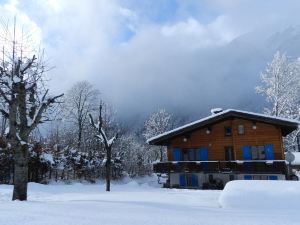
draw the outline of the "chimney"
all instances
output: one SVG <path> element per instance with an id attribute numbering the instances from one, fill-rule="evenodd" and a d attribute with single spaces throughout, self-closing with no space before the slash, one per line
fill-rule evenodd
<path id="1" fill-rule="evenodd" d="M 211 110 L 211 114 L 214 115 L 222 112 L 224 110 L 221 108 L 214 108 L 212 109 Z"/>

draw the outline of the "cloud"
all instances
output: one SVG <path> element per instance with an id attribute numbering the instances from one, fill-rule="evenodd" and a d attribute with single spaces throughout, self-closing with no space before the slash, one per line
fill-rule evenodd
<path id="1" fill-rule="evenodd" d="M 173 37 L 180 40 L 181 44 L 187 46 L 187 43 L 195 44 L 191 48 L 195 49 L 203 47 L 210 47 L 223 45 L 229 42 L 234 39 L 238 35 L 231 31 L 228 25 L 230 23 L 228 18 L 225 16 L 218 16 L 215 20 L 208 24 L 202 24 L 194 18 L 189 18 L 185 21 L 181 21 L 175 24 L 162 26 L 161 30 L 163 35 L 169 37 Z"/>
<path id="2" fill-rule="evenodd" d="M 282 27 L 297 24 L 299 4 L 292 1 L 276 1 L 272 3 L 268 1 L 226 1 L 190 0 L 186 1 L 166 0 L 162 1 L 114 0 L 89 0 L 85 1 L 73 0 L 32 0 L 28 1 L 11 1 L 1 6 L 0 10 L 15 12 L 22 17 L 21 21 L 30 24 L 37 29 L 51 63 L 56 67 L 51 73 L 51 89 L 56 92 L 64 92 L 78 80 L 88 80 L 103 93 L 103 97 L 112 101 L 121 116 L 133 117 L 139 114 L 144 115 L 160 107 L 165 107 L 176 112 L 191 115 L 200 114 L 212 107 L 220 106 L 227 107 L 253 107 L 255 100 L 254 87 L 257 82 L 259 74 L 273 54 L 273 48 L 266 47 L 264 40 Z"/>
<path id="3" fill-rule="evenodd" d="M 11 48 L 10 43 L 11 45 L 13 38 L 14 22 L 14 17 L 16 17 L 16 22 L 17 22 L 16 26 L 15 37 L 17 44 L 22 40 L 23 48 L 26 48 L 25 55 L 27 51 L 33 50 L 37 50 L 42 40 L 41 35 L 41 30 L 37 24 L 29 18 L 27 14 L 22 11 L 18 9 L 18 3 L 16 0 L 12 0 L 0 6 L 0 12 L 1 16 L 0 21 L 1 21 L 0 30 L 0 46 L 6 46 L 6 48 Z"/>

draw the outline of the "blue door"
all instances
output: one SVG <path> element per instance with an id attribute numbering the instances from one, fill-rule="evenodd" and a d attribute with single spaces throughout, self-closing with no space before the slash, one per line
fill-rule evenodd
<path id="1" fill-rule="evenodd" d="M 180 174 L 179 181 L 180 187 L 186 187 L 186 181 L 185 174 Z"/>
<path id="2" fill-rule="evenodd" d="M 174 148 L 173 151 L 173 161 L 180 161 L 181 159 L 181 152 L 180 148 Z"/>
<path id="3" fill-rule="evenodd" d="M 273 145 L 271 144 L 266 144 L 265 148 L 266 158 L 268 160 L 274 160 L 274 154 Z"/>
<path id="4" fill-rule="evenodd" d="M 196 187 L 194 188 L 198 187 L 198 176 L 194 174 L 193 173 L 191 179 L 192 187 Z"/>
<path id="5" fill-rule="evenodd" d="M 243 159 L 246 160 L 251 160 L 251 151 L 250 146 L 246 145 L 244 145 L 243 148 Z"/>

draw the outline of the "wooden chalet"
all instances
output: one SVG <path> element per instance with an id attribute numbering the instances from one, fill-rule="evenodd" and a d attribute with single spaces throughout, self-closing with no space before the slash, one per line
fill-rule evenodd
<path id="1" fill-rule="evenodd" d="M 155 163 L 153 167 L 155 173 L 167 175 L 167 182 L 165 186 L 173 188 L 188 188 L 221 189 L 229 180 L 238 180 L 242 179 L 249 180 L 254 179 L 285 180 L 287 173 L 287 167 L 284 158 L 283 141 L 283 137 L 296 130 L 299 124 L 298 121 L 275 117 L 249 112 L 231 109 L 225 110 L 215 109 L 210 116 L 159 135 L 148 140 L 148 143 L 152 145 L 167 146 L 167 151 L 168 161 Z"/>

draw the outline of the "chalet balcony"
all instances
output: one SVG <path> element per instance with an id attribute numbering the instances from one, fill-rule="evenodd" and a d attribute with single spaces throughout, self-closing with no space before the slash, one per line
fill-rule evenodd
<path id="1" fill-rule="evenodd" d="M 264 173 L 268 174 L 275 173 L 286 174 L 287 170 L 287 166 L 284 160 L 266 160 L 246 161 L 248 160 L 242 161 L 238 160 L 236 161 L 174 161 L 160 162 L 153 164 L 153 169 L 155 173 L 186 172 L 193 172 L 216 173 L 247 173 L 251 174 L 260 173 Z"/>

